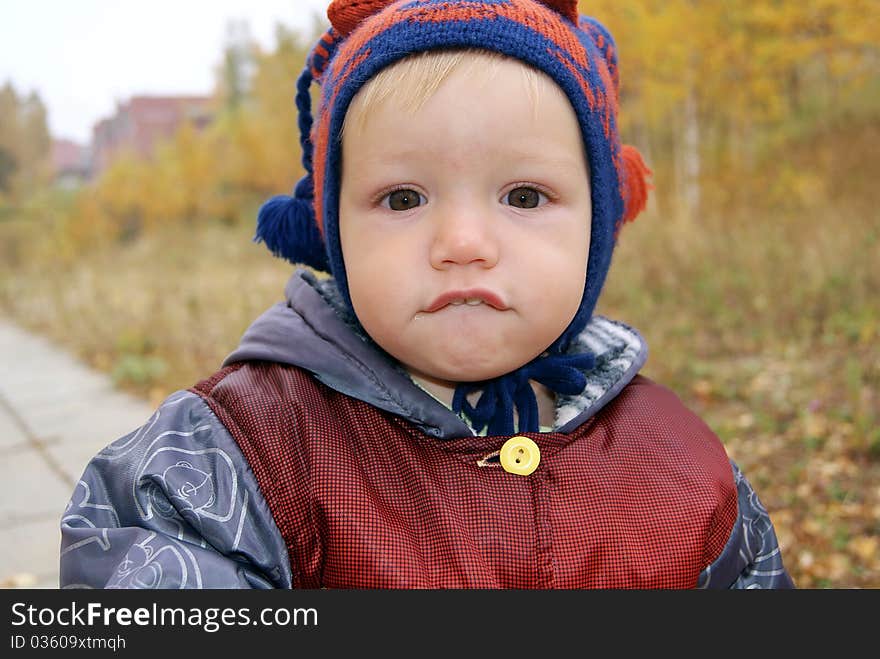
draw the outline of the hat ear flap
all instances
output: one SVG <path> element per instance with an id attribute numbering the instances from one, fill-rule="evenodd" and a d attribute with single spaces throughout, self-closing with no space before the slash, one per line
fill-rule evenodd
<path id="1" fill-rule="evenodd" d="M 542 4 L 555 11 L 576 24 L 578 23 L 578 4 L 577 0 L 537 0 Z"/>
<path id="2" fill-rule="evenodd" d="M 344 38 L 354 31 L 363 20 L 390 5 L 395 0 L 333 0 L 327 10 L 327 16 L 334 29 Z"/>

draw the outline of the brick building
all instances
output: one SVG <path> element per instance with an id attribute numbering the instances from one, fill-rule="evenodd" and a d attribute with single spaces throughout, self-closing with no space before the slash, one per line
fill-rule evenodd
<path id="1" fill-rule="evenodd" d="M 53 179 L 56 185 L 63 187 L 76 187 L 89 177 L 89 148 L 67 139 L 52 139 L 50 155 Z"/>
<path id="2" fill-rule="evenodd" d="M 128 102 L 118 103 L 116 113 L 111 117 L 102 120 L 93 127 L 90 175 L 95 178 L 109 165 L 118 153 L 129 150 L 142 157 L 150 157 L 157 143 L 171 137 L 187 121 L 200 130 L 209 124 L 213 117 L 210 97 L 192 96 L 134 96 Z"/>

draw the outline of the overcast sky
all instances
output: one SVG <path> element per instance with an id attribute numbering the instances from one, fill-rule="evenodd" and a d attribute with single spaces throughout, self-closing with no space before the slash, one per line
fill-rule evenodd
<path id="1" fill-rule="evenodd" d="M 275 48 L 274 27 L 278 22 L 291 28 L 309 30 L 315 15 L 325 20 L 327 0 L 0 0 L 0 86 L 11 80 L 19 95 L 37 91 L 48 109 L 49 128 L 54 137 L 63 137 L 85 143 L 90 139 L 92 124 L 114 112 L 116 103 L 136 94 L 210 94 L 222 51 L 228 22 L 237 19 L 246 19 L 256 40 L 267 49 Z"/>

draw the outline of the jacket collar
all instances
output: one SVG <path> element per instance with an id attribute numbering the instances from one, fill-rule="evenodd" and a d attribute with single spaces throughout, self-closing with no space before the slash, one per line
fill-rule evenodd
<path id="1" fill-rule="evenodd" d="M 474 434 L 465 421 L 413 383 L 404 369 L 368 337 L 343 304 L 332 279 L 320 279 L 307 270 L 296 270 L 285 287 L 286 301 L 276 304 L 256 319 L 245 332 L 238 347 L 224 360 L 223 365 L 249 360 L 272 361 L 296 366 L 307 370 L 328 387 L 408 420 L 430 436 L 442 439 L 451 439 Z M 636 375 L 647 359 L 647 344 L 636 330 L 622 323 L 595 315 L 570 346 L 569 353 L 591 351 L 595 356 L 595 367 L 586 374 L 587 384 L 583 392 L 575 396 L 558 396 L 554 432 L 568 433 L 592 417 L 620 392 Z"/>

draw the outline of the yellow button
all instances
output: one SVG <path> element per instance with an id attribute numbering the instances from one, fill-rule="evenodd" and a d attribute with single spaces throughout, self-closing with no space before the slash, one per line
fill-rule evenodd
<path id="1" fill-rule="evenodd" d="M 514 474 L 528 476 L 536 470 L 540 461 L 540 449 L 534 441 L 524 436 L 515 436 L 505 442 L 500 451 L 500 463 L 505 471 Z"/>

